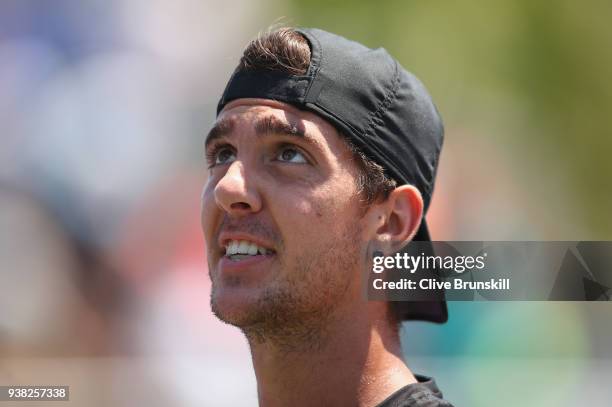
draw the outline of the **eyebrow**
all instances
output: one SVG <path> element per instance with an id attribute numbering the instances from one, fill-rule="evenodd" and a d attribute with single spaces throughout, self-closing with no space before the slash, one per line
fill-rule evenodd
<path id="1" fill-rule="evenodd" d="M 290 123 L 282 120 L 274 116 L 266 116 L 256 121 L 254 126 L 256 134 L 260 135 L 269 134 L 281 134 L 297 136 L 304 138 L 306 137 L 305 133 L 304 126 Z"/>
<path id="2" fill-rule="evenodd" d="M 280 119 L 274 116 L 269 115 L 258 119 L 254 123 L 255 135 L 260 136 L 275 134 L 293 136 L 298 137 L 313 145 L 318 149 L 322 151 L 324 150 L 320 142 L 311 136 L 306 134 L 305 129 L 302 123 L 292 123 Z M 233 132 L 235 125 L 235 118 L 224 118 L 217 122 L 215 124 L 209 132 L 206 138 L 205 145 L 207 148 L 214 140 L 227 136 Z"/>
<path id="3" fill-rule="evenodd" d="M 211 142 L 215 140 L 223 137 L 231 133 L 235 125 L 235 121 L 231 118 L 224 118 L 223 120 L 217 121 L 209 132 L 206 138 L 205 142 L 205 146 L 208 146 Z"/>

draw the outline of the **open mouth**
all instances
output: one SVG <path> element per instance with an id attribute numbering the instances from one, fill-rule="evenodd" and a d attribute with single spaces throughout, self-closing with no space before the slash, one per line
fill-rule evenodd
<path id="1" fill-rule="evenodd" d="M 239 261 L 245 259 L 251 258 L 254 256 L 263 256 L 275 254 L 274 250 L 268 249 L 258 245 L 256 243 L 245 240 L 230 240 L 225 246 L 225 251 L 224 256 L 234 261 Z"/>

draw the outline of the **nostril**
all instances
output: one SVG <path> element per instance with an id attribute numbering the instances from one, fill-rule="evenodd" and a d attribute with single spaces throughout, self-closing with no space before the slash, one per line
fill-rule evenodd
<path id="1" fill-rule="evenodd" d="M 238 210 L 243 209 L 241 210 L 246 210 L 250 209 L 250 205 L 248 203 L 242 202 L 236 202 L 231 204 L 231 209 L 235 209 Z"/>

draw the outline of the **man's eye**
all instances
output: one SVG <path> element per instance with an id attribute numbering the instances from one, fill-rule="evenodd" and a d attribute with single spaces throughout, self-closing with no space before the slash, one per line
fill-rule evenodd
<path id="1" fill-rule="evenodd" d="M 284 147 L 280 149 L 280 150 L 277 156 L 277 160 L 282 162 L 301 163 L 306 163 L 308 162 L 302 153 L 298 149 L 291 147 Z"/>
<path id="2" fill-rule="evenodd" d="M 222 165 L 230 163 L 234 161 L 236 157 L 235 156 L 235 152 L 231 149 L 226 147 L 222 147 L 211 153 L 209 157 L 209 163 L 213 166 L 218 165 Z"/>

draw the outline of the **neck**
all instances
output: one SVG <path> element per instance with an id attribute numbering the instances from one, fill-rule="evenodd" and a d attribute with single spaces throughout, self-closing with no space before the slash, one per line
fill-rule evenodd
<path id="1" fill-rule="evenodd" d="M 325 322 L 325 327 L 319 327 L 317 335 L 310 334 L 288 345 L 286 338 L 280 342 L 272 338 L 254 338 L 248 336 L 258 385 L 259 404 L 264 407 L 285 406 L 328 405 L 375 406 L 395 391 L 408 384 L 417 381 L 402 359 L 398 332 L 387 318 L 376 316 L 385 314 L 384 303 L 369 303 L 359 310 L 353 309 L 351 313 L 344 313 L 344 317 L 334 316 Z"/>

